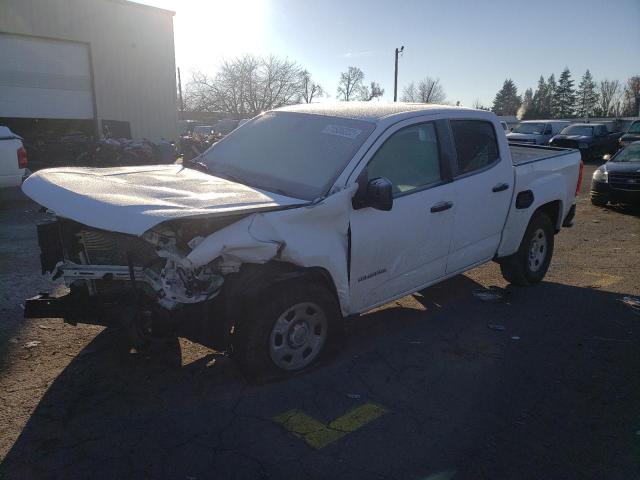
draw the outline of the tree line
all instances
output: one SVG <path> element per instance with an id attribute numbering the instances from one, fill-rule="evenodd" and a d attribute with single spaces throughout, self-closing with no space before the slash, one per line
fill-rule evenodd
<path id="1" fill-rule="evenodd" d="M 223 112 L 238 118 L 248 118 L 267 110 L 293 104 L 313 102 L 328 95 L 326 90 L 314 80 L 310 72 L 295 62 L 272 55 L 266 56 L 245 55 L 241 57 L 223 61 L 217 73 L 213 76 L 199 71 L 194 72 L 190 81 L 186 84 L 181 107 L 186 110 L 208 112 Z M 366 75 L 359 67 L 349 66 L 346 71 L 340 73 L 335 97 L 341 101 L 371 101 L 384 95 L 385 89 L 376 81 L 365 82 Z M 434 103 L 444 103 L 447 98 L 440 80 L 426 77 L 417 83 L 412 82 L 403 89 L 401 100 L 409 102 Z"/>
<path id="2" fill-rule="evenodd" d="M 491 110 L 499 115 L 515 115 L 522 119 L 534 119 L 610 117 L 637 116 L 638 112 L 640 93 L 640 75 L 633 76 L 623 83 L 618 80 L 605 79 L 596 82 L 589 70 L 584 73 L 576 86 L 569 69 L 565 67 L 557 79 L 553 73 L 546 79 L 541 75 L 538 81 L 535 91 L 531 88 L 526 89 L 523 95 L 519 95 L 515 83 L 510 79 L 505 80 L 502 87 L 495 96 Z M 485 108 L 477 101 L 475 108 Z"/>

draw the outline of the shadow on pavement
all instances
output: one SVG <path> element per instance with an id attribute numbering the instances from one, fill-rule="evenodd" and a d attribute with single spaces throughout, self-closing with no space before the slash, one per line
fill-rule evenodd
<path id="1" fill-rule="evenodd" d="M 227 358 L 207 356 L 181 366 L 179 348 L 159 356 L 130 355 L 112 331 L 101 332 L 50 386 L 0 468 L 0 478 L 86 477 L 97 478 L 373 478 L 380 476 L 421 478 L 438 471 L 455 470 L 458 478 L 637 478 L 638 415 L 639 377 L 638 318 L 619 301 L 619 294 L 552 283 L 524 289 L 514 288 L 502 303 L 485 303 L 471 296 L 478 284 L 462 275 L 350 322 L 343 350 L 319 369 L 286 381 L 264 385 L 250 385 Z M 317 452 L 269 419 L 295 407 L 324 422 L 367 400 L 384 406 L 388 413 L 374 423 Z M 504 325 L 504 332 L 487 328 L 488 323 Z"/>

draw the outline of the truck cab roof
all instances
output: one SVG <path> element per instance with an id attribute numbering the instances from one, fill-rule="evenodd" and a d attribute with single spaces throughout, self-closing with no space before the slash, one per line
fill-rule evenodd
<path id="1" fill-rule="evenodd" d="M 397 102 L 393 103 L 351 102 L 328 102 L 324 103 L 303 104 L 279 108 L 274 111 L 301 113 L 351 119 L 370 122 L 375 124 L 386 123 L 394 123 L 404 119 L 422 115 L 435 115 L 453 111 L 464 111 L 494 115 L 493 113 L 460 107 L 434 104 L 411 103 Z"/>

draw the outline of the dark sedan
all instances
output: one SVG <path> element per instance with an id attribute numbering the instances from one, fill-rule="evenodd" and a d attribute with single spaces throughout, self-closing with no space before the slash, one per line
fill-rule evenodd
<path id="1" fill-rule="evenodd" d="M 609 132 L 606 125 L 602 124 L 595 123 L 591 124 L 573 124 L 565 128 L 557 135 L 551 138 L 549 142 L 551 146 L 558 147 L 579 149 L 582 155 L 583 160 L 587 160 L 595 157 L 600 157 L 605 154 L 611 154 L 616 152 L 619 147 L 618 141 L 622 134 L 621 132 Z"/>
<path id="2" fill-rule="evenodd" d="M 628 145 L 636 141 L 640 141 L 640 120 L 632 123 L 628 129 L 621 137 L 619 141 L 621 147 Z"/>
<path id="3" fill-rule="evenodd" d="M 595 170 L 593 175 L 590 194 L 592 203 L 597 206 L 604 206 L 608 203 L 618 203 L 640 205 L 640 140 L 628 145 L 612 157 L 605 155 L 606 163 Z"/>

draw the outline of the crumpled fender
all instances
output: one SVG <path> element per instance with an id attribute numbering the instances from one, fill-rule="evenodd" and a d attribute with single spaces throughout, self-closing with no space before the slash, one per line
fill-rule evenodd
<path id="1" fill-rule="evenodd" d="M 237 265 L 244 263 L 265 263 L 271 260 L 285 261 L 304 267 L 320 267 L 326 269 L 332 277 L 336 289 L 343 314 L 348 314 L 349 287 L 347 266 L 349 214 L 351 206 L 351 199 L 357 189 L 357 184 L 310 205 L 286 210 L 253 214 L 206 237 L 183 259 L 184 267 L 199 267 L 207 264 L 221 256 L 224 264 Z"/>

